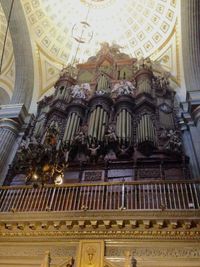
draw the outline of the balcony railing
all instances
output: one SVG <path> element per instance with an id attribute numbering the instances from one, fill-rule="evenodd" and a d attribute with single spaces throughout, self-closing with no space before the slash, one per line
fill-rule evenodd
<path id="1" fill-rule="evenodd" d="M 175 210 L 196 209 L 200 209 L 200 181 L 171 182 L 167 181 L 161 182 L 119 182 L 113 183 L 79 184 L 56 186 L 51 186 L 49 185 L 37 188 L 34 188 L 30 186 L 16 187 L 0 187 L 0 212 L 31 212 L 52 211 L 56 212 L 61 211 L 79 211 L 83 210 L 100 211 L 118 210 L 122 209 L 131 210 Z"/>

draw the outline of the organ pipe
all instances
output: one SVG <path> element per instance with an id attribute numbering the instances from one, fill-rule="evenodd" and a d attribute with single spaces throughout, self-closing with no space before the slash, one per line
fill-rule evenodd
<path id="1" fill-rule="evenodd" d="M 130 112 L 129 114 L 129 122 L 130 128 L 129 126 L 129 131 L 130 141 L 132 137 L 132 118 Z"/>
<path id="2" fill-rule="evenodd" d="M 89 124 L 89 128 L 88 135 L 91 136 L 92 136 L 93 125 L 94 115 L 94 110 L 93 110 L 90 115 Z"/>
<path id="3" fill-rule="evenodd" d="M 136 132 L 137 136 L 137 143 L 139 144 L 148 141 L 148 142 L 152 142 L 155 146 L 156 144 L 156 138 L 154 126 L 152 121 L 150 115 L 146 114 L 144 115 L 143 115 L 139 123 L 138 124 Z"/>
<path id="4" fill-rule="evenodd" d="M 67 121 L 64 135 L 63 140 L 66 140 L 67 135 L 68 131 L 68 129 L 70 121 L 70 117 L 68 117 Z"/>
<path id="5" fill-rule="evenodd" d="M 73 140 L 74 134 L 75 134 L 75 130 L 77 125 L 78 117 L 76 114 L 74 114 L 74 118 L 71 123 L 72 125 L 70 136 L 70 138 L 68 139 Z"/>
<path id="6" fill-rule="evenodd" d="M 104 136 L 106 123 L 107 114 L 105 110 L 103 112 L 103 121 L 101 131 L 101 136 L 100 140 L 102 141 Z"/>
<path id="7" fill-rule="evenodd" d="M 77 114 L 73 112 L 68 118 L 66 126 L 64 135 L 63 140 L 63 141 L 67 141 L 71 142 L 73 140 L 74 136 L 76 133 L 79 127 L 80 123 L 80 118 Z"/>
<path id="8" fill-rule="evenodd" d="M 118 117 L 119 119 L 119 114 L 117 114 L 116 125 L 116 135 L 119 136 L 119 120 Z"/>
<path id="9" fill-rule="evenodd" d="M 80 117 L 78 117 L 78 121 L 77 126 L 75 132 L 75 134 L 78 130 L 80 125 Z"/>
<path id="10" fill-rule="evenodd" d="M 148 93 L 150 94 L 151 92 L 151 80 L 150 82 L 149 78 L 145 77 L 139 81 L 138 84 L 138 91 L 141 93 L 145 93 L 143 92 Z"/>
<path id="11" fill-rule="evenodd" d="M 105 130 L 106 121 L 107 115 L 106 111 L 104 111 L 102 107 L 98 106 L 93 111 L 90 116 L 89 125 L 89 130 L 88 132 L 91 137 L 91 139 L 95 138 L 98 142 L 99 141 L 103 140 L 103 138 Z"/>
<path id="12" fill-rule="evenodd" d="M 100 112 L 99 126 L 98 129 L 98 140 L 101 140 L 101 129 L 103 122 L 103 113 L 104 111 L 101 107 Z"/>
<path id="13" fill-rule="evenodd" d="M 129 138 L 129 123 L 128 118 L 129 120 L 128 115 L 128 114 L 126 111 L 126 135 L 128 140 Z"/>
<path id="14" fill-rule="evenodd" d="M 95 118 L 94 125 L 94 130 L 93 137 L 96 138 L 97 138 L 98 134 L 98 129 L 99 119 L 100 111 L 100 107 L 97 107 L 96 110 Z"/>
<path id="15" fill-rule="evenodd" d="M 125 130 L 125 119 L 126 121 L 125 113 L 126 113 L 125 109 L 123 109 L 122 114 L 122 141 L 123 139 L 125 142 L 126 137 Z"/>
<path id="16" fill-rule="evenodd" d="M 71 117 L 70 122 L 69 128 L 67 136 L 67 141 L 70 140 L 71 133 L 74 121 L 75 113 L 72 113 Z"/>
<path id="17" fill-rule="evenodd" d="M 120 128 L 120 137 L 122 137 L 122 113 L 121 111 L 119 117 L 120 115 L 120 122 L 119 120 Z"/>
<path id="18" fill-rule="evenodd" d="M 131 120 L 131 116 L 129 112 L 125 109 L 122 109 L 117 116 L 116 127 L 116 133 L 119 139 L 120 144 L 128 142 L 130 142 L 131 138 L 132 126 Z"/>

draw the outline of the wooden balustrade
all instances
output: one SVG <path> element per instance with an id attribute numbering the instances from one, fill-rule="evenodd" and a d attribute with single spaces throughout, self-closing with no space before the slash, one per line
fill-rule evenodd
<path id="1" fill-rule="evenodd" d="M 31 186 L 13 187 L 0 187 L 0 212 L 29 212 L 52 211 L 79 211 L 84 210 L 101 211 L 126 209 L 127 210 L 175 210 L 196 209 L 200 208 L 200 181 L 163 181 L 147 182 L 125 182 L 105 183 L 83 184 L 73 184 L 58 186 L 46 185 L 42 187 L 35 188 Z"/>

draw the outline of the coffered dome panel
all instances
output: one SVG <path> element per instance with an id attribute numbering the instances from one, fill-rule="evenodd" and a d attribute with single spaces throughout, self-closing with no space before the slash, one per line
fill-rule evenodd
<path id="1" fill-rule="evenodd" d="M 93 37 L 90 43 L 85 43 L 80 45 L 77 55 L 78 61 L 83 61 L 96 52 L 99 48 L 99 44 L 102 42 L 116 43 L 124 48 L 124 52 L 129 54 L 134 57 L 146 57 L 150 56 L 163 46 L 172 33 L 175 26 L 177 15 L 177 4 L 176 0 L 109 0 L 39 0 L 25 0 L 24 5 L 25 11 L 32 26 L 35 35 L 40 45 L 58 60 L 64 63 L 72 61 L 79 44 L 72 38 L 72 28 L 80 22 L 85 20 L 89 24 L 93 33 Z"/>

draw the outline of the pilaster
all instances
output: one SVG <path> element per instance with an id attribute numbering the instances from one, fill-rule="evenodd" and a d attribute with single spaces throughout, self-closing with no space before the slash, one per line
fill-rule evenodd
<path id="1" fill-rule="evenodd" d="M 184 103 L 182 103 L 182 108 L 183 110 L 182 115 L 183 121 L 182 126 L 183 136 L 183 140 L 186 154 L 190 157 L 190 164 L 193 175 L 193 179 L 194 177 L 196 179 L 200 177 L 200 137 L 199 139 L 200 131 L 200 92 L 196 91 L 198 92 L 192 92 L 188 93 L 187 97 L 187 101 Z"/>
<path id="2" fill-rule="evenodd" d="M 15 153 L 16 142 L 23 124 L 25 123 L 25 120 L 28 114 L 24 105 L 20 104 L 15 104 L 17 105 L 2 105 L 0 108 L 0 184 L 3 184 L 4 179 L 7 171 L 8 170 L 8 166 L 12 159 Z"/>

